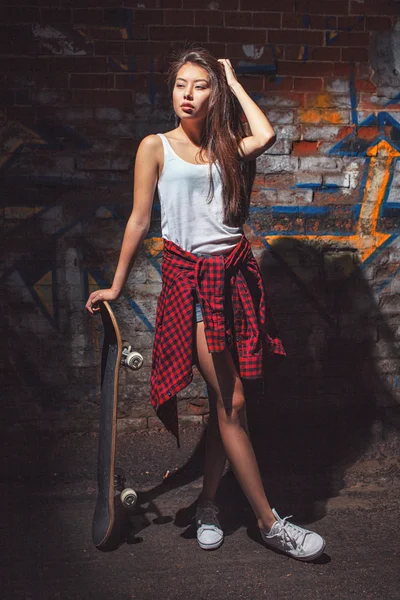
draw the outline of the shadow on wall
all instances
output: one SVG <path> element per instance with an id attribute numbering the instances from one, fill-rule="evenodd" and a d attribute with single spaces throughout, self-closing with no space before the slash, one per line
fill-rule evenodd
<path id="1" fill-rule="evenodd" d="M 371 286 L 357 262 L 357 253 L 347 250 L 319 250 L 316 246 L 282 237 L 270 251 L 263 254 L 260 264 L 275 318 L 288 355 L 274 375 L 266 376 L 264 396 L 248 403 L 249 421 L 255 449 L 271 503 L 280 507 L 285 514 L 295 512 L 308 521 L 324 515 L 326 499 L 337 495 L 343 487 L 345 470 L 370 449 L 372 443 L 382 439 L 383 430 L 390 425 L 390 407 L 394 407 L 395 400 L 380 370 L 383 360 L 390 360 L 394 351 L 393 335 L 378 307 Z"/>

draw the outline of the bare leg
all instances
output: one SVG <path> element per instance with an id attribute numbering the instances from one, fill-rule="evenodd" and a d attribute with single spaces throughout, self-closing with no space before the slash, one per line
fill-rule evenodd
<path id="1" fill-rule="evenodd" d="M 225 467 L 227 458 L 220 434 L 218 420 L 218 416 L 216 408 L 216 402 L 212 400 L 213 390 L 208 387 L 209 402 L 210 406 L 210 411 L 206 434 L 205 455 L 204 475 L 202 492 L 200 498 L 200 503 L 209 500 L 214 501 L 220 480 Z"/>
<path id="2" fill-rule="evenodd" d="M 210 393 L 210 404 L 217 415 L 220 437 L 218 442 L 217 431 L 215 425 L 210 429 L 207 439 L 205 473 L 202 499 L 213 499 L 222 473 L 225 460 L 224 451 L 240 484 L 252 507 L 257 518 L 259 527 L 263 529 L 270 529 L 275 520 L 264 491 L 255 455 L 249 438 L 246 431 L 247 427 L 245 411 L 245 402 L 243 386 L 237 372 L 229 350 L 219 353 L 209 354 L 206 342 L 203 321 L 196 324 L 196 333 L 197 365 L 208 386 Z"/>

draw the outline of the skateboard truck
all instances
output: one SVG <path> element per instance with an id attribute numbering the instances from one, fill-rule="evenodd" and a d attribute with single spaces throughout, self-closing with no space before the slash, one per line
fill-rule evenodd
<path id="1" fill-rule="evenodd" d="M 141 368 L 143 364 L 143 358 L 141 354 L 136 351 L 132 351 L 132 347 L 126 342 L 124 342 L 122 349 L 121 366 L 126 366 L 132 370 L 137 370 Z"/>
<path id="2" fill-rule="evenodd" d="M 116 492 L 119 492 L 121 502 L 125 509 L 133 509 L 137 502 L 138 498 L 137 494 L 135 490 L 126 486 L 126 479 L 124 470 L 116 467 L 114 471 L 114 487 Z"/>

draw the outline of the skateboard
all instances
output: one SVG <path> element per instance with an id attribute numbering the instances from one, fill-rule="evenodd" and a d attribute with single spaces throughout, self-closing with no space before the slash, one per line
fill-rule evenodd
<path id="1" fill-rule="evenodd" d="M 110 550 L 116 548 L 120 542 L 124 511 L 133 509 L 137 501 L 137 494 L 133 489 L 125 486 L 125 476 L 122 470 L 115 468 L 119 371 L 121 366 L 137 370 L 143 365 L 143 357 L 137 352 L 133 351 L 128 343 L 122 342 L 120 332 L 116 318 L 108 302 L 105 301 L 99 304 L 104 333 L 101 363 L 101 384 L 97 476 L 98 493 L 92 523 L 92 539 L 95 546 L 101 550 Z"/>

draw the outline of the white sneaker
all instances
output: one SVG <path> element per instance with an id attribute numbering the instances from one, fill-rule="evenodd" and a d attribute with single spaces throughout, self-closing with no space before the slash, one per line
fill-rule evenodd
<path id="1" fill-rule="evenodd" d="M 207 550 L 217 549 L 223 542 L 224 536 L 217 515 L 219 511 L 216 505 L 212 501 L 207 501 L 200 506 L 197 506 L 196 513 L 197 538 L 200 548 Z"/>
<path id="2" fill-rule="evenodd" d="M 326 544 L 324 539 L 318 534 L 301 527 L 293 524 L 287 521 L 288 517 L 281 519 L 275 509 L 271 509 L 276 519 L 276 520 L 269 532 L 260 529 L 262 538 L 267 545 L 288 554 L 294 558 L 305 561 L 315 559 L 323 553 Z"/>

